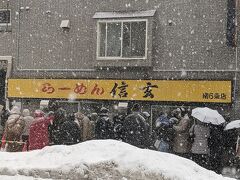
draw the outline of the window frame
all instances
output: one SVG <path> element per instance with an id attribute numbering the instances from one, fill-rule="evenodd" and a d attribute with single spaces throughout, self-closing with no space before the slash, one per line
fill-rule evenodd
<path id="1" fill-rule="evenodd" d="M 0 26 L 11 26 L 11 20 L 12 16 L 11 9 L 0 9 L 0 11 L 9 11 L 10 13 L 10 22 L 8 23 L 1 23 L 0 21 Z"/>
<path id="2" fill-rule="evenodd" d="M 140 60 L 146 60 L 148 55 L 148 29 L 149 24 L 148 22 L 149 20 L 145 18 L 143 19 L 144 18 L 139 19 L 141 18 L 137 19 L 117 19 L 105 20 L 107 19 L 102 20 L 102 19 L 97 21 L 97 42 L 96 55 L 96 59 L 99 60 Z M 123 42 L 123 38 L 121 41 L 121 56 L 109 56 L 101 57 L 100 54 L 100 36 L 101 38 L 100 31 L 100 23 L 117 23 L 120 22 L 121 24 L 121 39 L 123 36 L 123 29 L 122 29 L 124 21 L 125 22 L 146 22 L 146 26 L 145 43 L 145 56 L 141 57 L 123 57 L 122 54 Z M 106 35 L 107 37 L 107 34 Z"/>

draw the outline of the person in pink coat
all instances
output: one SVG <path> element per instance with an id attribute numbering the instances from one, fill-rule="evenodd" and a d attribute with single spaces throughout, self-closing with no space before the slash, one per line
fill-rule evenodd
<path id="1" fill-rule="evenodd" d="M 45 117 L 43 111 L 39 110 L 37 110 L 34 112 L 34 116 L 35 118 L 30 127 L 29 134 L 29 150 L 33 150 L 40 149 L 44 148 L 44 147 L 49 145 L 49 139 L 48 128 L 49 124 L 53 121 L 53 116 L 50 115 Z"/>

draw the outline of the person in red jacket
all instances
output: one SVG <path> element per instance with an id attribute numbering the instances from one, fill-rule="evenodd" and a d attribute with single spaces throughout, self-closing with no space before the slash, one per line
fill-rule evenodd
<path id="1" fill-rule="evenodd" d="M 30 127 L 29 134 L 29 150 L 33 150 L 40 149 L 44 148 L 44 147 L 49 145 L 49 140 L 48 127 L 51 122 L 52 124 L 53 118 L 53 116 L 52 115 L 44 116 L 44 112 L 40 110 L 36 110 L 34 113 L 34 116 L 35 118 Z"/>

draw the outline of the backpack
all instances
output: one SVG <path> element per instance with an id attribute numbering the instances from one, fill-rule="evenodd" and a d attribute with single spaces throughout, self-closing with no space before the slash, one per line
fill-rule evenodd
<path id="1" fill-rule="evenodd" d="M 9 123 L 7 123 L 6 130 L 6 140 L 12 140 L 20 138 L 24 129 L 25 122 L 23 121 L 22 116 L 19 115 L 19 116 L 15 118 L 13 122 Z"/>

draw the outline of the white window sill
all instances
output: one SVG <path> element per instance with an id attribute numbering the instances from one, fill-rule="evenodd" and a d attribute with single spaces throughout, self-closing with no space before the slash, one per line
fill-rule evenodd
<path id="1" fill-rule="evenodd" d="M 147 57 L 143 57 L 129 58 L 125 57 L 127 58 L 115 57 L 97 57 L 97 60 L 130 60 L 128 61 L 133 60 L 147 60 Z"/>
<path id="2" fill-rule="evenodd" d="M 12 27 L 11 24 L 5 25 L 7 24 L 0 24 L 0 32 L 11 32 L 12 31 Z"/>

